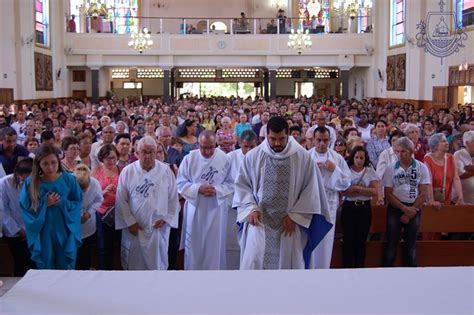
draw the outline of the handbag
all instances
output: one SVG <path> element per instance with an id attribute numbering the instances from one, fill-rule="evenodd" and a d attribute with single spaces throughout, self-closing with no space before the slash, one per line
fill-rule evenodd
<path id="1" fill-rule="evenodd" d="M 444 163 L 443 182 L 442 187 L 433 187 L 433 194 L 434 200 L 439 202 L 444 203 L 446 198 L 445 197 L 446 183 L 447 163 L 447 156 L 445 153 L 444 159 Z"/>
<path id="2" fill-rule="evenodd" d="M 115 225 L 115 206 L 110 206 L 112 207 L 107 208 L 105 212 L 102 216 L 101 218 L 103 223 L 110 227 L 114 227 Z"/>

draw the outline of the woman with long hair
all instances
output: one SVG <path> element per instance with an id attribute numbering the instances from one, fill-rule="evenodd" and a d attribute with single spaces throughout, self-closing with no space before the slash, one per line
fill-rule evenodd
<path id="1" fill-rule="evenodd" d="M 190 151 L 198 148 L 198 140 L 196 136 L 195 137 L 197 130 L 197 122 L 194 122 L 196 121 L 190 119 L 186 119 L 184 123 L 183 122 L 184 125 L 180 134 L 179 133 L 179 138 L 182 140 L 183 144 L 183 157 L 187 155 Z"/>
<path id="2" fill-rule="evenodd" d="M 21 188 L 26 178 L 31 174 L 33 162 L 32 158 L 27 158 L 18 162 L 14 169 L 14 173 L 6 176 L 0 179 L 0 203 L 3 203 L 3 234 L 14 260 L 14 277 L 20 277 L 24 276 L 28 269 L 34 268 L 34 264 L 31 260 L 31 255 L 27 246 L 25 225 L 22 216 L 20 205 L 20 200 L 19 196 Z"/>
<path id="3" fill-rule="evenodd" d="M 59 153 L 55 147 L 48 145 L 43 145 L 37 151 L 33 164 L 31 176 L 27 178 L 21 192 L 20 201 L 31 258 L 39 269 L 75 269 L 77 249 L 81 245 L 80 225 L 82 197 L 81 189 L 74 176 L 62 170 Z"/>
<path id="4" fill-rule="evenodd" d="M 351 171 L 351 186 L 343 193 L 345 200 L 342 206 L 341 219 L 343 234 L 343 264 L 345 268 L 360 268 L 364 267 L 366 252 L 366 242 L 371 224 L 372 215 L 371 204 L 372 198 L 378 196 L 378 177 L 373 168 L 369 167 L 370 162 L 368 153 L 364 146 L 360 145 L 353 148 L 348 159 L 348 165 Z"/>
<path id="5" fill-rule="evenodd" d="M 209 130 L 214 131 L 215 127 L 215 123 L 211 116 L 211 114 L 209 110 L 204 110 L 202 118 L 202 122 L 201 125 L 207 130 Z"/>

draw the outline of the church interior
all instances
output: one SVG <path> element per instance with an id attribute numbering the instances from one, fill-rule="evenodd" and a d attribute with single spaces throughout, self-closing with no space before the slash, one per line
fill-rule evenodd
<path id="1" fill-rule="evenodd" d="M 264 102 L 279 109 L 280 104 L 310 104 L 310 100 L 371 104 L 368 109 L 382 107 L 384 116 L 410 109 L 422 113 L 429 119 L 441 112 L 464 120 L 474 131 L 474 118 L 457 115 L 468 108 L 474 111 L 474 0 L 0 0 L 0 112 L 4 120 L 10 108 L 29 108 L 38 104 L 55 111 L 77 101 L 93 107 L 132 100 L 143 106 L 147 100 L 158 99 L 167 106 L 211 98 L 258 104 Z M 343 269 L 343 243 L 336 238 L 343 228 L 337 225 L 330 269 L 313 270 L 203 271 L 98 271 L 30 270 L 24 278 L 15 276 L 13 259 L 5 237 L 0 240 L 0 314 L 99 314 L 242 313 L 321 314 L 326 313 L 473 314 L 474 280 L 474 208 L 465 195 L 463 204 L 451 202 L 438 209 L 428 205 L 419 231 L 442 236 L 431 239 L 417 239 L 418 268 L 403 268 L 402 244 L 394 268 L 380 268 L 385 242 L 387 206 L 373 203 L 370 235 L 377 235 L 367 241 L 366 269 Z M 469 238 L 443 240 L 444 235 L 471 233 Z M 114 264 L 120 264 L 120 252 L 114 252 Z M 177 127 L 186 120 L 177 117 Z M 99 257 L 93 253 L 93 265 Z"/>

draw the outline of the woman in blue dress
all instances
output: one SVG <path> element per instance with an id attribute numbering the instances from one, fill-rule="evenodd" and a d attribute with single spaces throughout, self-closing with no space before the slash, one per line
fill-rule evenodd
<path id="1" fill-rule="evenodd" d="M 20 199 L 20 204 L 25 225 L 28 247 L 31 253 L 31 258 L 35 263 L 38 269 L 75 269 L 77 249 L 81 244 L 81 236 L 80 232 L 82 192 L 74 176 L 62 170 L 58 150 L 52 146 L 44 145 L 39 148 L 34 160 L 31 176 L 27 178 L 21 192 Z"/>

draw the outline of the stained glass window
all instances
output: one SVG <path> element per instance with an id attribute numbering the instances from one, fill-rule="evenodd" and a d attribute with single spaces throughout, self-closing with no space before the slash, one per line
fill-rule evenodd
<path id="1" fill-rule="evenodd" d="M 391 27 L 390 32 L 390 46 L 394 46 L 403 44 L 405 40 L 405 5 L 404 0 L 390 0 L 390 23 Z"/>
<path id="2" fill-rule="evenodd" d="M 358 16 L 358 26 L 359 32 L 371 32 L 371 28 L 369 22 L 369 10 L 367 7 L 363 7 L 359 9 Z"/>
<path id="3" fill-rule="evenodd" d="M 123 34 L 138 30 L 138 18 L 139 0 L 70 0 L 70 12 L 76 16 L 74 20 L 79 27 L 77 28 L 79 32 L 91 32 L 114 33 Z M 94 20 L 91 22 L 87 20 Z"/>
<path id="4" fill-rule="evenodd" d="M 49 0 L 34 0 L 35 12 L 35 27 L 36 43 L 45 46 L 49 46 Z"/>
<path id="5" fill-rule="evenodd" d="M 325 31 L 325 32 L 329 32 L 329 11 L 330 5 L 329 0 L 298 0 L 299 8 L 299 13 L 300 24 L 305 28 L 313 28 L 313 29 L 317 26 L 323 26 Z"/>
<path id="6" fill-rule="evenodd" d="M 456 0 L 456 15 L 458 27 L 466 27 L 472 25 L 474 25 L 474 0 Z"/>

